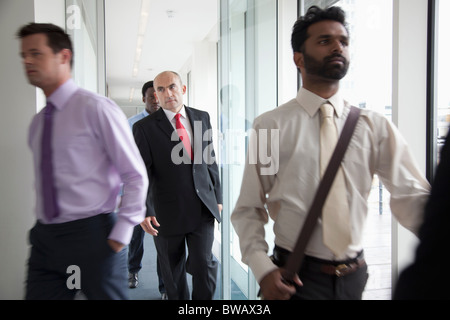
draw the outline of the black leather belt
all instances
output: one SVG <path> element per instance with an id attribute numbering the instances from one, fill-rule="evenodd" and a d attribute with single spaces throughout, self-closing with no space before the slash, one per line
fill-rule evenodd
<path id="1" fill-rule="evenodd" d="M 363 251 L 361 251 L 356 258 L 351 259 L 343 261 L 332 261 L 324 260 L 317 258 L 309 256 L 305 256 L 304 260 L 304 264 L 308 263 L 311 266 L 316 266 L 323 273 L 329 275 L 333 275 L 338 277 L 342 277 L 352 273 L 356 271 L 360 268 L 366 266 Z M 280 267 L 284 266 L 290 253 L 288 250 L 275 246 L 273 253 L 273 260 L 276 265 Z"/>

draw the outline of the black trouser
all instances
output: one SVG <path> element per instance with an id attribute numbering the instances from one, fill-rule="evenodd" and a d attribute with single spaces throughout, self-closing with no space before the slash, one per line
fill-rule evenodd
<path id="1" fill-rule="evenodd" d="M 332 265 L 336 266 L 351 263 L 360 259 L 364 259 L 362 251 L 357 258 L 346 261 L 327 261 L 315 258 L 306 255 L 299 273 L 299 277 L 303 284 L 303 287 L 297 287 L 297 293 L 290 299 L 295 300 L 361 300 L 364 289 L 368 279 L 367 266 L 365 264 L 354 271 L 344 276 L 339 276 L 335 274 L 328 274 L 323 272 L 324 267 Z M 274 250 L 274 262 L 281 267 L 283 266 L 290 252 L 277 246 L 276 246 Z"/>
<path id="2" fill-rule="evenodd" d="M 93 217 L 60 224 L 43 224 L 39 222 L 32 228 L 29 235 L 31 247 L 31 252 L 28 262 L 28 272 L 25 298 L 31 300 L 46 299 L 73 299 L 78 290 L 77 283 L 79 288 L 88 299 L 128 299 L 127 270 L 127 249 L 115 253 L 107 243 L 107 238 L 115 222 L 115 216 L 111 214 L 101 214 Z M 73 265 L 78 269 L 72 269 Z"/>
<path id="3" fill-rule="evenodd" d="M 137 273 L 141 270 L 142 266 L 142 260 L 144 252 L 144 240 L 145 232 L 139 224 L 134 228 L 132 237 L 129 245 L 128 258 L 128 269 L 130 273 Z"/>
<path id="4" fill-rule="evenodd" d="M 212 254 L 212 247 L 214 239 L 214 218 L 211 217 L 200 223 L 196 230 L 186 234 L 175 236 L 164 236 L 158 235 L 155 239 L 155 243 L 161 268 L 164 283 L 169 300 L 189 300 L 189 290 L 186 276 L 186 272 L 192 275 L 192 300 L 212 300 L 215 292 L 218 264 Z M 186 245 L 188 249 L 188 257 L 186 261 Z"/>
<path id="5" fill-rule="evenodd" d="M 141 270 L 142 266 L 142 260 L 144 253 L 144 240 L 145 232 L 141 226 L 139 225 L 134 227 L 132 238 L 129 245 L 128 260 L 128 269 L 130 273 L 137 273 Z M 165 292 L 164 284 L 162 278 L 158 258 L 156 258 L 157 272 L 158 277 L 159 281 L 159 290 L 161 294 Z"/>

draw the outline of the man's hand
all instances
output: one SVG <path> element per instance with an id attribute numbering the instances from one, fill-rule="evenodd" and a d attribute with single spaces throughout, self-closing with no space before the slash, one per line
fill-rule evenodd
<path id="1" fill-rule="evenodd" d="M 223 209 L 223 205 L 222 204 L 218 204 L 218 209 L 220 214 L 221 213 Z"/>
<path id="2" fill-rule="evenodd" d="M 158 234 L 158 230 L 153 227 L 159 227 L 160 225 L 157 220 L 155 216 L 148 216 L 150 217 L 146 217 L 142 223 L 140 224 L 144 231 L 154 236 L 157 236 Z"/>
<path id="3" fill-rule="evenodd" d="M 260 284 L 261 294 L 265 300 L 290 300 L 291 296 L 295 294 L 296 290 L 295 286 L 288 284 L 283 280 L 280 269 L 276 269 L 270 273 L 265 276 L 262 280 Z M 299 286 L 304 286 L 297 275 L 295 275 L 294 280 L 295 284 Z"/>
<path id="4" fill-rule="evenodd" d="M 107 240 L 109 246 L 110 246 L 113 251 L 117 253 L 121 251 L 125 246 L 125 245 L 117 241 L 110 239 Z"/>

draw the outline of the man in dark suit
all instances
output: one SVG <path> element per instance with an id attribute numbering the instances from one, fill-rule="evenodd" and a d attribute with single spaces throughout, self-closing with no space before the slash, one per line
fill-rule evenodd
<path id="1" fill-rule="evenodd" d="M 447 259 L 445 255 L 448 249 L 448 235 L 450 224 L 450 134 L 446 137 L 446 142 L 441 152 L 441 159 L 435 175 L 435 179 L 433 183 L 430 197 L 425 209 L 425 213 L 424 222 L 419 233 L 420 243 L 417 249 L 415 260 L 412 265 L 407 268 L 401 273 L 394 292 L 393 299 L 398 300 L 450 299 L 450 278 L 446 275 L 447 269 Z"/>
<path id="2" fill-rule="evenodd" d="M 218 170 L 212 145 L 212 134 L 209 113 L 184 106 L 183 99 L 186 89 L 178 73 L 167 71 L 158 75 L 154 80 L 155 94 L 162 108 L 153 114 L 137 122 L 133 127 L 135 139 L 145 163 L 150 183 L 147 205 L 147 217 L 141 225 L 145 231 L 155 236 L 155 243 L 168 298 L 185 300 L 190 299 L 186 276 L 186 271 L 192 275 L 192 299 L 208 300 L 213 298 L 216 285 L 217 269 L 217 262 L 213 259 L 212 246 L 214 239 L 214 220 L 220 221 L 220 213 L 222 209 L 222 196 Z M 186 244 L 189 253 L 186 261 Z"/>

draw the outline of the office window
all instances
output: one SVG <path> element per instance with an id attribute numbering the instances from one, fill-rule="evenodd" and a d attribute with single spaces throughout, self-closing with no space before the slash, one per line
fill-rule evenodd
<path id="1" fill-rule="evenodd" d="M 74 57 L 73 76 L 76 83 L 80 86 L 91 91 L 106 94 L 105 85 L 104 54 L 104 9 L 102 0 L 89 1 L 85 0 L 66 0 L 66 26 L 68 34 L 71 36 L 74 48 Z"/>
<path id="2" fill-rule="evenodd" d="M 339 0 L 336 5 L 342 7 L 346 12 L 349 25 L 350 39 L 350 47 L 351 59 L 349 73 L 341 83 L 341 88 L 344 92 L 344 96 L 354 105 L 363 108 L 371 109 L 389 117 L 391 116 L 392 92 L 392 0 Z"/>
<path id="3" fill-rule="evenodd" d="M 247 134 L 256 116 L 277 106 L 277 0 L 221 0 L 221 31 L 219 47 L 220 57 L 219 111 L 220 130 L 221 136 L 219 140 L 220 150 L 220 164 L 224 197 L 224 205 L 221 242 L 222 248 L 221 260 L 223 271 L 223 299 L 255 299 L 257 287 L 256 282 L 247 266 L 241 262 L 241 256 L 239 246 L 239 240 L 230 223 L 229 218 L 239 195 L 246 156 L 248 139 Z"/>
<path id="4" fill-rule="evenodd" d="M 440 153 L 449 131 L 450 121 L 450 91 L 448 90 L 450 83 L 448 76 L 450 69 L 450 63 L 447 58 L 450 53 L 450 45 L 448 41 L 450 34 L 450 22 L 443 16 L 450 8 L 450 1 L 436 0 L 428 0 L 428 50 L 427 109 L 427 177 L 432 184 L 434 177 L 435 171 L 440 160 Z"/>
<path id="5" fill-rule="evenodd" d="M 352 104 L 361 108 L 374 110 L 390 119 L 392 115 L 392 60 L 393 0 L 341 0 L 336 2 L 330 1 L 332 5 L 340 6 L 346 12 L 350 35 L 350 68 L 348 74 L 341 82 L 341 90 L 345 98 Z M 369 209 L 363 243 L 366 260 L 369 266 L 369 279 L 362 299 L 390 299 L 391 295 L 391 214 L 389 206 L 390 195 L 375 175 L 368 201 Z"/>
<path id="6" fill-rule="evenodd" d="M 445 15 L 450 11 L 450 1 L 446 0 L 437 0 L 436 5 L 435 18 L 436 16 L 435 43 L 435 63 L 434 67 L 435 79 L 435 102 L 434 106 L 435 110 L 435 134 L 436 134 L 434 143 L 436 146 L 435 150 L 436 154 L 435 157 L 434 168 L 438 164 L 440 156 L 440 151 L 444 143 L 449 131 L 450 121 L 450 80 L 449 76 L 450 70 L 450 62 L 448 58 L 450 55 L 450 45 L 449 41 L 450 37 L 450 22 Z"/>

